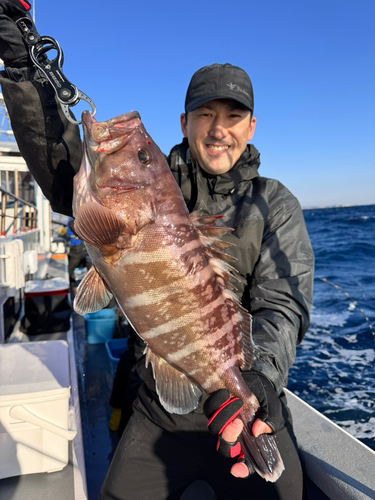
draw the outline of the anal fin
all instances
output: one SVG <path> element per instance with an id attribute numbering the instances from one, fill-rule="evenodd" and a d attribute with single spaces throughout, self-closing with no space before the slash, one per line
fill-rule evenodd
<path id="1" fill-rule="evenodd" d="M 186 414 L 194 410 L 199 404 L 202 394 L 202 390 L 183 373 L 172 366 L 157 354 L 153 352 L 149 346 L 147 346 L 146 353 L 146 368 L 151 361 L 154 377 L 156 384 L 156 390 L 162 405 L 169 413 Z"/>

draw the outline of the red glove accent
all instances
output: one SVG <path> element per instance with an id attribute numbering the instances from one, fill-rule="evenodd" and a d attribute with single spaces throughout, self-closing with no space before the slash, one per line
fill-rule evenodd
<path id="1" fill-rule="evenodd" d="M 230 443 L 222 439 L 221 435 L 225 428 L 236 418 L 243 408 L 243 402 L 238 398 L 232 398 L 226 389 L 222 389 L 212 394 L 207 400 L 204 405 L 204 411 L 209 420 L 207 425 L 210 432 L 218 437 L 217 445 L 216 449 L 221 455 L 232 458 L 238 455 L 241 451 L 241 446 L 237 439 L 235 442 Z"/>
<path id="2" fill-rule="evenodd" d="M 209 429 L 212 433 L 220 435 L 224 430 L 238 415 L 241 411 L 243 407 L 242 401 L 238 398 L 231 398 L 229 397 L 214 413 L 209 420 L 207 425 Z M 218 431 L 216 426 L 221 426 L 221 427 Z M 216 422 L 213 421 L 217 418 Z M 235 404 L 235 402 L 239 402 Z"/>

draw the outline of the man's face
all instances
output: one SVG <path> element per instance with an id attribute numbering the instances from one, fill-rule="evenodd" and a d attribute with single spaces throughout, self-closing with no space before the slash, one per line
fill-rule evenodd
<path id="1" fill-rule="evenodd" d="M 218 99 L 207 102 L 202 106 L 188 113 L 188 120 L 185 114 L 181 114 L 181 127 L 184 137 L 188 138 L 191 154 L 198 162 L 202 169 L 208 173 L 216 175 L 222 174 L 230 170 L 237 161 L 245 149 L 248 141 L 252 139 L 255 129 L 256 119 L 251 117 L 250 110 L 235 100 L 229 99 Z"/>

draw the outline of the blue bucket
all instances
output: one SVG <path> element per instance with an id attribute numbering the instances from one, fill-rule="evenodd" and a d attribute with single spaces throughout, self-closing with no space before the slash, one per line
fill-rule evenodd
<path id="1" fill-rule="evenodd" d="M 127 338 L 121 338 L 117 339 L 113 339 L 106 342 L 106 347 L 111 364 L 112 368 L 113 375 L 115 375 L 118 363 L 121 356 L 127 348 Z"/>
<path id="2" fill-rule="evenodd" d="M 84 314 L 87 338 L 88 344 L 95 344 L 104 343 L 112 338 L 113 336 L 117 318 L 117 315 L 114 309 L 103 309 L 94 313 Z"/>

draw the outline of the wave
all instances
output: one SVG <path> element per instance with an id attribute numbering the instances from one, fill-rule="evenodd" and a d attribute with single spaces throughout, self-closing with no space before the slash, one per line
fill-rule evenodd
<path id="1" fill-rule="evenodd" d="M 288 387 L 300 397 L 375 450 L 374 434 L 375 430 L 375 335 L 373 325 L 375 321 L 375 269 L 374 265 L 375 233 L 375 205 L 367 206 L 303 211 L 316 259 L 316 278 L 314 284 L 314 306 L 311 312 L 311 325 L 298 349 L 295 363 L 290 370 Z"/>
<path id="2" fill-rule="evenodd" d="M 375 417 L 370 417 L 367 421 L 361 422 L 357 422 L 354 420 L 341 421 L 337 424 L 358 439 L 371 439 L 375 438 Z M 330 412 L 326 412 L 326 416 L 327 414 Z"/>
<path id="3" fill-rule="evenodd" d="M 311 324 L 317 326 L 326 328 L 330 326 L 340 326 L 340 327 L 344 326 L 349 318 L 351 311 L 347 310 L 343 312 L 325 313 L 316 312 L 311 314 Z"/>

